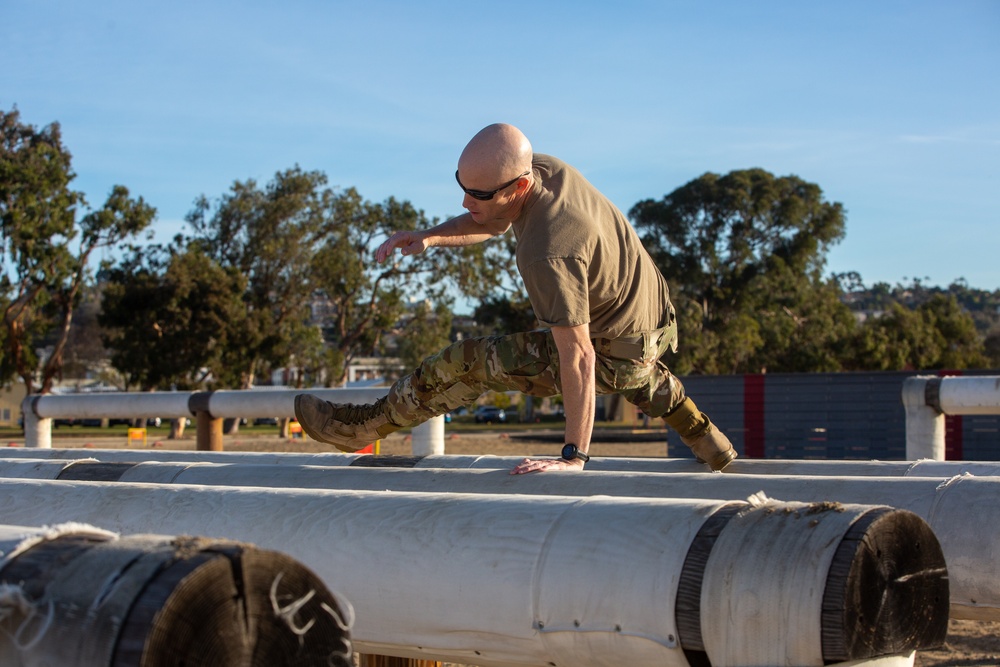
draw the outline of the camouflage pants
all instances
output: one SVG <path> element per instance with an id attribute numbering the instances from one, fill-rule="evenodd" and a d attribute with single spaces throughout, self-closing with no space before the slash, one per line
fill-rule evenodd
<path id="1" fill-rule="evenodd" d="M 425 359 L 413 373 L 397 381 L 389 390 L 386 407 L 389 420 L 401 426 L 418 424 L 430 418 L 472 403 L 488 390 L 500 391 L 517 390 L 532 396 L 545 397 L 561 393 L 558 353 L 553 336 L 548 329 L 506 335 L 462 340 Z M 676 328 L 672 326 L 620 339 L 595 339 L 596 363 L 596 390 L 598 394 L 619 394 L 651 417 L 661 417 L 685 399 L 684 387 L 661 359 L 668 348 L 676 348 Z"/>

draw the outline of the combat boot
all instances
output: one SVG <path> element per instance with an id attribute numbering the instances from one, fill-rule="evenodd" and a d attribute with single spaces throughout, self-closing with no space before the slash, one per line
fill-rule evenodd
<path id="1" fill-rule="evenodd" d="M 697 436 L 691 438 L 681 437 L 682 442 L 691 449 L 699 461 L 710 466 L 713 471 L 720 471 L 730 464 L 738 455 L 727 436 L 711 423 L 706 430 Z"/>
<path id="2" fill-rule="evenodd" d="M 712 423 L 708 416 L 699 410 L 690 397 L 686 397 L 673 410 L 663 417 L 664 421 L 679 434 L 683 443 L 691 449 L 699 461 L 708 465 L 715 471 L 720 471 L 736 458 L 737 454 L 728 438 Z"/>
<path id="3" fill-rule="evenodd" d="M 373 404 L 338 404 L 329 402 L 309 394 L 300 394 L 295 397 L 294 408 L 296 418 L 304 430 L 312 439 L 333 445 L 339 450 L 350 453 L 362 448 L 398 430 L 402 427 L 389 421 L 385 411 L 386 398 L 381 398 Z"/>

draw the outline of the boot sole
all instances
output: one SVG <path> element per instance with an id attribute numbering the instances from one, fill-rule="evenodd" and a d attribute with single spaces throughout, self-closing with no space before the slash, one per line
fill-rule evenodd
<path id="1" fill-rule="evenodd" d="M 717 461 L 716 465 L 711 466 L 714 471 L 721 471 L 726 468 L 729 464 L 737 458 L 737 453 L 733 448 L 723 455 L 721 465 Z"/>

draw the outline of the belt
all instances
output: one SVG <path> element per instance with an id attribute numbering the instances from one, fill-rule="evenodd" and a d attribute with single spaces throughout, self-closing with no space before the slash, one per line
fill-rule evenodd
<path id="1" fill-rule="evenodd" d="M 600 355 L 618 359 L 651 362 L 663 355 L 668 347 L 676 350 L 677 340 L 676 319 L 668 325 L 658 329 L 620 336 L 612 339 L 599 337 L 592 338 L 595 350 Z"/>

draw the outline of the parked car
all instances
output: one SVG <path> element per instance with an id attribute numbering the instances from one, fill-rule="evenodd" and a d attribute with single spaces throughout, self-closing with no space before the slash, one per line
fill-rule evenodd
<path id="1" fill-rule="evenodd" d="M 476 423 L 504 423 L 508 419 L 504 409 L 492 406 L 480 406 L 475 410 L 474 417 Z"/>

